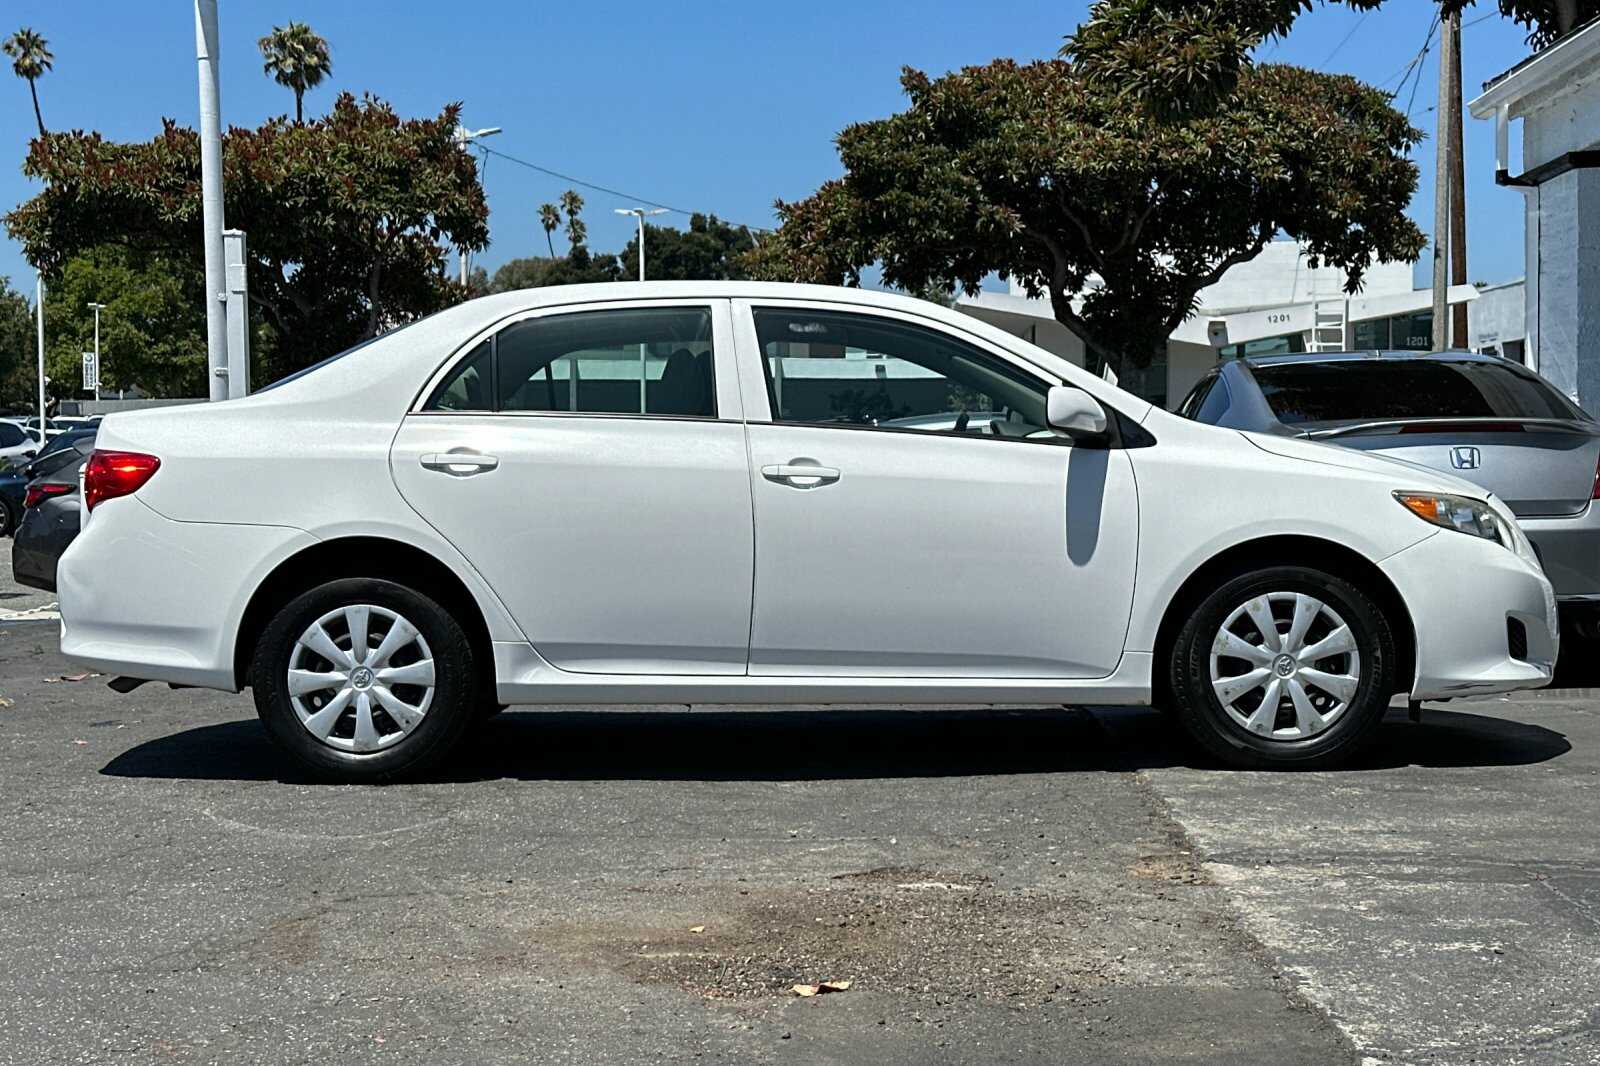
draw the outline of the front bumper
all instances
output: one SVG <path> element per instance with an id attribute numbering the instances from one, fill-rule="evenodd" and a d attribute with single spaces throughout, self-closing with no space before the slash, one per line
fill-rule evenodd
<path id="1" fill-rule="evenodd" d="M 1421 700 L 1503 692 L 1542 687 L 1550 682 L 1560 646 L 1555 594 L 1549 581 L 1534 563 L 1494 542 L 1451 531 L 1441 531 L 1381 562 L 1380 567 L 1398 589 L 1410 613 L 1415 635 L 1415 674 L 1410 697 Z M 1513 621 L 1523 629 L 1520 641 L 1510 636 Z"/>
<path id="2" fill-rule="evenodd" d="M 1518 523 L 1538 552 L 1543 568 L 1553 586 L 1558 600 L 1600 603 L 1600 504 L 1591 503 L 1582 513 L 1568 517 L 1539 517 L 1519 518 Z"/>

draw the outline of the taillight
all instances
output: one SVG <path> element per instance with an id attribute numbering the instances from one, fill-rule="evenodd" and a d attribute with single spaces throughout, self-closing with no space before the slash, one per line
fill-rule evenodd
<path id="1" fill-rule="evenodd" d="M 75 486 L 70 484 L 56 483 L 36 483 L 28 486 L 25 491 L 24 506 L 27 509 L 35 508 L 48 499 L 67 494 L 73 491 Z"/>
<path id="2" fill-rule="evenodd" d="M 160 466 L 160 459 L 154 455 L 95 449 L 84 468 L 84 495 L 86 506 L 91 511 L 104 501 L 134 493 L 150 479 Z"/>
<path id="3" fill-rule="evenodd" d="M 1600 459 L 1597 459 L 1597 466 L 1595 480 L 1591 496 L 1591 500 L 1600 500 Z"/>

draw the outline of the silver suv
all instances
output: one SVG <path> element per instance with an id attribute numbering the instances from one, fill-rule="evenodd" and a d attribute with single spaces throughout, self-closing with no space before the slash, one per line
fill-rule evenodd
<path id="1" fill-rule="evenodd" d="M 1221 364 L 1202 379 L 1177 408 L 1179 414 L 1202 422 L 1244 430 L 1297 436 L 1395 457 L 1466 478 L 1492 491 L 1510 507 L 1536 548 L 1561 605 L 1565 628 L 1589 639 L 1600 637 L 1600 424 L 1536 373 L 1502 358 L 1455 351 L 1436 353 L 1368 351 L 1244 357 Z"/>

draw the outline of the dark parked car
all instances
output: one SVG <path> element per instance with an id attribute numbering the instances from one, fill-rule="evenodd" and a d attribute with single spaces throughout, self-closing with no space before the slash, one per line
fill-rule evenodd
<path id="1" fill-rule="evenodd" d="M 1178 413 L 1202 422 L 1258 432 L 1288 434 L 1390 456 L 1454 474 L 1483 486 L 1510 506 L 1538 553 L 1571 629 L 1585 637 L 1600 637 L 1600 424 L 1534 371 L 1502 358 L 1463 352 L 1423 353 L 1377 351 L 1260 356 L 1231 360 L 1208 372 L 1179 406 Z"/>
<path id="2" fill-rule="evenodd" d="M 57 561 L 80 530 L 79 474 L 93 449 L 92 438 L 86 449 L 66 448 L 67 461 L 35 479 L 27 486 L 21 523 L 15 532 L 12 554 L 14 579 L 19 583 L 55 592 Z"/>
<path id="3" fill-rule="evenodd" d="M 0 471 L 0 536 L 14 535 L 24 515 L 26 491 L 29 483 L 69 465 L 74 467 L 92 451 L 96 434 L 95 428 L 62 434 L 52 439 L 38 455 Z"/>

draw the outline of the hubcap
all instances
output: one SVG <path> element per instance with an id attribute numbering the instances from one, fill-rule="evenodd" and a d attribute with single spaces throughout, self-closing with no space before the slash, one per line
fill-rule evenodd
<path id="1" fill-rule="evenodd" d="M 1258 736 L 1279 740 L 1301 739 L 1325 732 L 1348 708 L 1360 683 L 1360 659 L 1353 633 L 1339 614 L 1325 602 L 1304 593 L 1276 592 L 1252 598 L 1229 614 L 1214 638 L 1210 659 L 1210 680 L 1220 705 L 1239 726 Z"/>
<path id="2" fill-rule="evenodd" d="M 395 611 L 365 603 L 336 609 L 313 622 L 295 642 L 287 668 L 287 688 L 291 705 L 305 729 L 320 742 L 342 751 L 362 753 L 380 750 L 400 742 L 422 722 L 432 702 L 435 684 L 434 662 L 429 647 L 417 628 Z"/>

